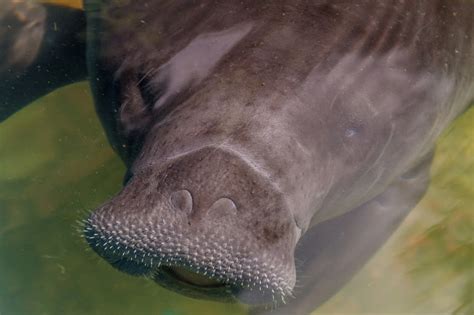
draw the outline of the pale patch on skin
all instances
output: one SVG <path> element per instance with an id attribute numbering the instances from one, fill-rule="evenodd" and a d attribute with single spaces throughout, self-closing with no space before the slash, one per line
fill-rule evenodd
<path id="1" fill-rule="evenodd" d="M 169 101 L 173 97 L 177 94 L 183 91 L 192 84 L 197 85 L 211 73 L 213 69 L 220 61 L 241 39 L 247 35 L 252 28 L 252 23 L 247 23 L 242 25 L 237 25 L 229 29 L 218 32 L 201 34 L 190 42 L 185 48 L 175 55 L 168 61 L 155 71 L 157 74 L 150 80 L 150 84 L 157 94 L 163 81 L 166 81 L 167 88 L 165 93 L 158 99 L 154 105 L 154 110 L 158 109 Z"/>

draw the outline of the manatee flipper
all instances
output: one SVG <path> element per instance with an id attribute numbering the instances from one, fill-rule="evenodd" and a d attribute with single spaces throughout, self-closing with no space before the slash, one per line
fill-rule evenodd
<path id="1" fill-rule="evenodd" d="M 296 259 L 301 265 L 298 270 L 300 277 L 297 281 L 296 298 L 274 311 L 259 309 L 252 310 L 251 315 L 273 314 L 291 314 L 298 315 L 309 314 L 343 287 L 386 241 L 398 227 L 407 215 L 416 205 L 423 196 L 429 184 L 429 169 L 432 159 L 431 153 L 413 169 L 406 173 L 391 184 L 388 189 L 378 196 L 346 214 L 313 226 L 303 237 L 296 249 Z"/>
<path id="2" fill-rule="evenodd" d="M 0 0 L 0 122 L 4 120 L 37 98 L 59 87 L 75 82 L 86 79 L 87 75 L 85 56 L 85 29 L 86 25 L 84 11 L 56 5 L 44 5 L 29 1 Z"/>

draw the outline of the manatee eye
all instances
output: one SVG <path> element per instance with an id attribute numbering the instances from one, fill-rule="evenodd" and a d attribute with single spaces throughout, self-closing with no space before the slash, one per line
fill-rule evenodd
<path id="1" fill-rule="evenodd" d="M 358 128 L 350 127 L 351 128 L 347 128 L 344 133 L 345 137 L 350 138 L 351 138 L 357 135 L 359 132 Z"/>

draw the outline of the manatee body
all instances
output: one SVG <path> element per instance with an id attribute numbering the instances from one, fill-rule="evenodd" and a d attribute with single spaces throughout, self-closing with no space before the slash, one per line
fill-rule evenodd
<path id="1" fill-rule="evenodd" d="M 298 314 L 307 314 L 340 289 L 371 256 L 382 245 L 421 198 L 429 182 L 428 172 L 435 139 L 474 100 L 474 3 L 470 1 L 303 1 L 286 0 L 270 1 L 85 1 L 85 12 L 49 5 L 41 6 L 2 0 L 6 13 L 0 19 L 17 21 L 13 30 L 17 36 L 0 35 L 0 47 L 6 47 L 4 61 L 0 61 L 0 116 L 3 120 L 36 97 L 62 85 L 89 78 L 97 110 L 110 142 L 127 166 L 124 189 L 88 217 L 83 231 L 90 246 L 113 266 L 127 273 L 150 277 L 163 286 L 193 297 L 254 304 L 253 313 Z M 36 53 L 20 58 L 19 49 L 26 39 Z M 31 88 L 33 92 L 26 96 L 12 91 Z M 26 36 L 24 30 L 29 27 L 37 32 Z M 48 73 L 50 83 L 39 79 Z"/>

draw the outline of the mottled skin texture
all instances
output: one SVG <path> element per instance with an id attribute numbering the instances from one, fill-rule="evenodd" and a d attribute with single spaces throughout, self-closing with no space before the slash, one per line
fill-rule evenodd
<path id="1" fill-rule="evenodd" d="M 88 74 L 98 112 L 111 143 L 128 167 L 124 190 L 93 212 L 86 222 L 85 237 L 94 250 L 119 270 L 138 275 L 145 275 L 170 288 L 192 296 L 222 300 L 235 300 L 268 306 L 256 307 L 251 312 L 263 314 L 271 304 L 280 306 L 273 312 L 284 314 L 306 314 L 336 293 L 388 238 L 422 196 L 428 183 L 428 169 L 435 140 L 446 126 L 465 110 L 474 97 L 474 2 L 453 0 L 400 1 L 289 1 L 138 1 L 86 1 L 87 22 L 77 22 L 87 28 L 87 72 L 76 74 L 76 80 Z M 12 93 L 3 98 L 2 119 L 26 103 Z M 1 71 L 0 91 L 18 83 Z M 38 63 L 48 65 L 48 61 L 25 60 L 26 78 L 39 76 L 27 72 Z M 80 39 L 64 46 L 83 45 Z"/>

